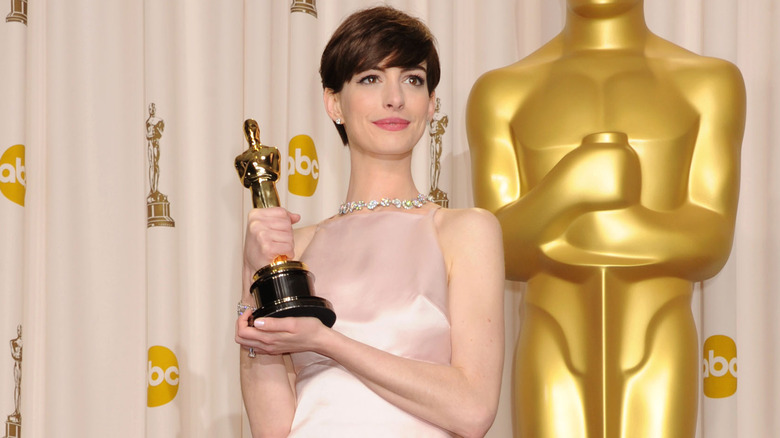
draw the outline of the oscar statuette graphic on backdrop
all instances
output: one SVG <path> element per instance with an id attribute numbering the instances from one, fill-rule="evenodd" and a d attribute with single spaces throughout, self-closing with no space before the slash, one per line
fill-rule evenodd
<path id="1" fill-rule="evenodd" d="M 27 20 L 28 0 L 11 0 L 11 11 L 6 17 L 5 22 L 19 22 L 27 25 Z"/>
<path id="2" fill-rule="evenodd" d="M 316 0 L 293 0 L 290 9 L 291 13 L 297 12 L 308 13 L 316 18 L 317 16 Z"/>
<path id="3" fill-rule="evenodd" d="M 159 178 L 160 174 L 159 162 L 160 156 L 160 141 L 165 127 L 164 120 L 156 116 L 156 105 L 152 102 L 149 106 L 149 117 L 146 122 L 146 134 L 149 163 L 149 176 L 150 190 L 147 200 L 147 227 L 165 226 L 170 227 L 174 227 L 175 223 L 173 219 L 170 215 L 170 204 L 166 195 L 162 194 L 158 189 Z"/>
<path id="4" fill-rule="evenodd" d="M 21 401 L 22 357 L 22 325 L 17 325 L 17 337 L 10 340 L 11 355 L 14 361 L 13 375 L 14 379 L 14 412 L 7 417 L 4 438 L 21 438 L 21 424 L 22 422 L 20 410 Z"/>
<path id="5" fill-rule="evenodd" d="M 288 260 L 285 256 L 279 255 L 270 264 L 260 269 L 254 274 L 250 291 L 255 301 L 255 309 L 251 318 L 298 316 L 310 316 L 318 318 L 328 327 L 332 327 L 336 319 L 332 306 L 327 300 L 313 295 L 314 276 L 301 261 Z M 235 159 L 235 166 L 242 184 L 251 191 L 254 208 L 267 208 L 280 206 L 278 193 L 274 182 L 279 179 L 281 157 L 278 148 L 261 144 L 259 126 L 255 120 L 247 119 L 244 123 L 244 135 L 250 147 Z"/>

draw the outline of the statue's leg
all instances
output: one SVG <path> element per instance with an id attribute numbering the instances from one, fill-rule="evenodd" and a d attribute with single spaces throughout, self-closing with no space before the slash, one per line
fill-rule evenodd
<path id="1" fill-rule="evenodd" d="M 515 356 L 513 391 L 514 409 L 514 436 L 525 438 L 588 438 L 586 421 L 585 398 L 585 389 L 582 377 L 572 366 L 566 340 L 563 331 L 552 316 L 543 310 L 532 305 L 525 305 L 522 326 Z"/>
<path id="2" fill-rule="evenodd" d="M 669 302 L 658 311 L 650 322 L 647 332 L 645 354 L 641 362 L 624 371 L 622 412 L 620 438 L 691 438 L 695 436 L 698 407 L 698 371 L 699 363 L 697 334 L 690 308 L 690 295 L 685 295 Z"/>

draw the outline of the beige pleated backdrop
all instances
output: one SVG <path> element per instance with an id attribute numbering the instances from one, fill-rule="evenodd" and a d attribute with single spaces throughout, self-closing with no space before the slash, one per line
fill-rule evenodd
<path id="1" fill-rule="evenodd" d="M 285 157 L 280 192 L 283 202 L 309 225 L 333 214 L 345 195 L 348 157 L 323 109 L 317 67 L 322 47 L 341 19 L 356 9 L 380 3 L 373 0 L 144 0 L 10 0 L 0 3 L 0 122 L 0 341 L 0 408 L 0 433 L 8 437 L 22 429 L 25 437 L 249 437 L 238 384 L 238 349 L 233 340 L 234 308 L 240 293 L 241 244 L 249 197 L 233 170 L 233 158 L 246 148 L 241 125 L 248 116 L 259 120 L 262 142 L 279 147 Z M 780 3 L 773 0 L 646 0 L 647 22 L 656 33 L 695 52 L 727 59 L 741 67 L 748 88 L 748 117 L 743 151 L 741 195 L 734 251 L 727 267 L 715 278 L 698 287 L 693 307 L 702 339 L 702 369 L 710 378 L 739 379 L 736 393 L 702 394 L 699 437 L 779 437 L 777 359 L 780 355 L 780 309 L 777 296 L 780 267 L 780 236 L 774 223 L 780 218 L 780 196 L 778 192 L 780 119 Z M 562 29 L 565 0 L 397 0 L 387 2 L 427 21 L 438 39 L 444 74 L 437 93 L 449 122 L 443 135 L 439 187 L 448 194 L 452 208 L 472 206 L 471 181 L 463 112 L 471 85 L 482 72 L 511 63 L 536 49 Z M 507 363 L 499 415 L 488 437 L 511 436 L 510 363 Z M 427 192 L 430 182 L 431 138 L 425 134 L 416 151 L 413 166 L 418 188 Z M 507 358 L 512 358 L 522 284 L 507 284 Z M 735 344 L 737 358 L 724 345 Z"/>

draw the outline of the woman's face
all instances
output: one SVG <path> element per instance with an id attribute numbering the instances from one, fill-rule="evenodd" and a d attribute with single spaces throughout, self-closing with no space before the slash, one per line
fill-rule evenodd
<path id="1" fill-rule="evenodd" d="M 344 86 L 339 93 L 325 92 L 325 103 L 329 114 L 334 120 L 340 118 L 348 135 L 350 148 L 356 150 L 379 156 L 401 156 L 409 154 L 424 132 L 429 121 L 433 117 L 435 97 L 429 94 L 426 83 L 427 75 L 424 64 L 413 68 L 389 67 L 379 67 L 355 74 Z"/>

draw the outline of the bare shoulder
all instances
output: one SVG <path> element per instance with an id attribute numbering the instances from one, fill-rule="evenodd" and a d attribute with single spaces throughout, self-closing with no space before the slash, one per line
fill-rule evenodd
<path id="1" fill-rule="evenodd" d="M 474 280 L 473 273 L 480 273 L 480 284 L 488 289 L 501 290 L 505 275 L 503 242 L 500 224 L 495 216 L 488 211 L 480 208 L 452 209 L 443 208 L 436 212 L 435 221 L 439 243 L 447 268 L 449 280 L 453 291 L 461 290 L 453 285 L 466 284 Z"/>
<path id="2" fill-rule="evenodd" d="M 436 212 L 435 221 L 438 232 L 443 235 L 452 233 L 456 235 L 473 230 L 480 233 L 491 233 L 500 232 L 500 226 L 496 217 L 486 209 L 476 208 L 461 208 L 455 209 L 443 208 Z"/>
<path id="3" fill-rule="evenodd" d="M 475 254 L 484 252 L 497 253 L 503 254 L 502 243 L 501 227 L 496 217 L 489 211 L 479 208 L 473 208 L 453 209 L 443 208 L 436 212 L 435 223 L 440 243 L 446 259 L 450 260 L 463 253 Z"/>

